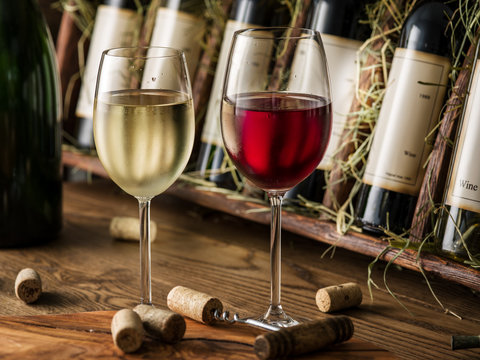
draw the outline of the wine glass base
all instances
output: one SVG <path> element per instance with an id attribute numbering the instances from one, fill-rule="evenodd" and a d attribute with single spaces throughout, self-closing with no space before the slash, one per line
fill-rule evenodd
<path id="1" fill-rule="evenodd" d="M 284 327 L 289 327 L 294 326 L 299 324 L 299 322 L 286 314 L 283 309 L 281 305 L 275 306 L 270 305 L 266 313 L 259 318 L 257 320 L 265 324 L 283 328 Z"/>

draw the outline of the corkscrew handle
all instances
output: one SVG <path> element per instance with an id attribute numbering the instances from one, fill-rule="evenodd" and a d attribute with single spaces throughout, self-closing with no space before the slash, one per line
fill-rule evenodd
<path id="1" fill-rule="evenodd" d="M 467 335 L 453 335 L 451 338 L 451 349 L 454 350 L 462 349 L 475 348 L 479 348 L 480 346 L 480 335 L 475 335 L 471 336 Z"/>

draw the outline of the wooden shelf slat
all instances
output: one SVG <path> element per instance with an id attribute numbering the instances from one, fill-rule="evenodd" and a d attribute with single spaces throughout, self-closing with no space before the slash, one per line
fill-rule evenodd
<path id="1" fill-rule="evenodd" d="M 67 166 L 80 169 L 105 178 L 109 178 L 108 174 L 101 163 L 97 157 L 87 155 L 64 150 L 62 153 L 62 163 Z"/>
<path id="2" fill-rule="evenodd" d="M 338 234 L 334 223 L 285 211 L 282 214 L 282 229 L 325 243 L 343 248 L 372 257 L 376 257 L 389 245 L 383 240 L 376 237 L 351 231 L 344 235 Z M 390 261 L 395 258 L 394 263 L 410 270 L 420 271 L 420 267 L 426 272 L 436 276 L 468 287 L 480 292 L 480 272 L 467 265 L 428 253 L 423 253 L 419 256 L 416 250 L 407 249 L 399 254 L 400 250 L 396 249 L 390 249 L 382 255 L 381 260 Z M 194 186 L 183 184 L 177 184 L 169 189 L 168 192 L 180 198 L 188 200 L 200 205 L 259 223 L 270 224 L 270 213 L 267 206 L 253 202 L 231 199 L 227 195 L 217 192 L 200 190 Z M 74 154 L 64 150 L 63 155 L 63 161 L 65 165 L 83 169 L 103 177 L 108 177 L 107 173 L 97 158 L 80 154 Z"/>

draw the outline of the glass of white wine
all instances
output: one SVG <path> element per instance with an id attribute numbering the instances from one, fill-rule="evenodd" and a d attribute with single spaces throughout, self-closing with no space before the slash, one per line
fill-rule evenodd
<path id="1" fill-rule="evenodd" d="M 179 176 L 185 168 L 192 150 L 194 138 L 194 116 L 191 87 L 183 52 L 177 49 L 157 47 L 146 47 L 142 48 L 117 48 L 107 50 L 103 53 L 99 69 L 95 94 L 94 111 L 94 137 L 98 157 L 112 180 L 126 192 L 138 199 L 140 222 L 140 254 L 141 304 L 152 304 L 151 279 L 150 216 L 150 203 L 153 197 L 165 191 Z"/>

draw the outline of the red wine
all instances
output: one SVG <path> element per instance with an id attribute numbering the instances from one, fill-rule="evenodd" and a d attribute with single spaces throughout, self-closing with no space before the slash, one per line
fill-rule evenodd
<path id="1" fill-rule="evenodd" d="M 443 102 L 450 67 L 449 60 L 451 53 L 451 32 L 449 28 L 452 11 L 441 1 L 424 1 L 412 11 L 403 26 L 399 45 L 395 52 L 384 99 L 375 130 L 375 134 L 365 171 L 362 187 L 359 194 L 356 211 L 356 223 L 365 230 L 383 234 L 382 228 L 388 228 L 396 233 L 400 233 L 410 228 L 424 172 L 423 166 L 427 159 L 432 146 L 424 141 L 438 120 Z M 435 87 L 430 84 L 440 84 Z"/>
<path id="2" fill-rule="evenodd" d="M 238 170 L 254 184 L 264 190 L 286 191 L 294 186 L 304 179 L 317 167 L 325 152 L 330 138 L 332 113 L 330 102 L 324 98 L 316 96 L 290 93 L 280 93 L 261 92 L 241 94 L 234 99 L 225 98 L 222 105 L 222 130 L 225 147 L 228 153 Z"/>

